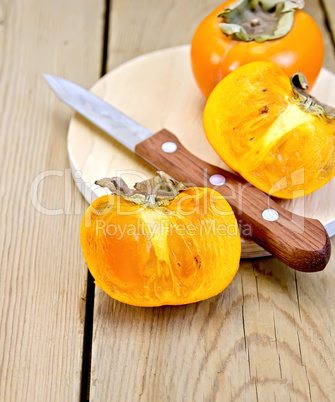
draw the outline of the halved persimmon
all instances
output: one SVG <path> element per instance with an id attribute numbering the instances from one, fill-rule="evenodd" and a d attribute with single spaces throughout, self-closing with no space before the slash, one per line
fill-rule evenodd
<path id="1" fill-rule="evenodd" d="M 328 182 L 335 174 L 335 111 L 317 101 L 304 91 L 307 87 L 306 81 L 301 73 L 296 74 L 290 80 L 278 66 L 269 62 L 254 62 L 243 66 L 226 76 L 213 90 L 206 104 L 203 116 L 204 127 L 207 138 L 215 150 L 227 165 L 240 174 L 250 183 L 267 193 L 277 197 L 290 199 L 306 195 L 318 189 Z"/>
<path id="2" fill-rule="evenodd" d="M 81 241 L 84 257 L 97 285 L 113 298 L 125 303 L 138 306 L 152 306 L 185 304 L 203 300 L 218 294 L 229 285 L 238 270 L 241 250 L 241 245 L 238 227 L 233 211 L 227 202 L 219 193 L 207 188 L 196 188 L 182 189 L 170 180 L 160 184 L 156 181 L 154 191 L 143 190 L 143 186 L 137 191 L 129 189 L 122 181 L 115 179 L 104 179 L 97 184 L 110 188 L 114 194 L 102 196 L 92 203 L 85 213 L 81 228 Z"/>

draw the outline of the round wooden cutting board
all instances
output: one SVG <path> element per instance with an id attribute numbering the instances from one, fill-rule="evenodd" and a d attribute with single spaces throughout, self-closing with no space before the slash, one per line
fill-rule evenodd
<path id="1" fill-rule="evenodd" d="M 183 46 L 150 53 L 132 60 L 120 66 L 106 75 L 95 84 L 91 91 L 155 133 L 164 127 L 176 134 L 186 148 L 197 156 L 208 162 L 229 170 L 210 146 L 205 136 L 202 125 L 202 115 L 205 101 L 194 81 L 190 64 L 190 46 Z M 120 176 L 131 186 L 136 182 L 152 176 L 154 172 L 130 151 L 77 114 L 71 120 L 68 135 L 68 151 L 73 177 L 79 189 L 89 204 L 96 198 L 106 193 L 106 190 L 94 185 L 95 180 L 106 177 Z M 280 201 L 283 206 L 300 215 L 321 220 L 331 237 L 335 232 L 335 208 L 333 204 L 335 197 L 335 179 L 316 192 L 305 197 L 289 201 Z M 312 92 L 318 99 L 335 107 L 335 76 L 328 71 L 323 69 Z M 265 250 L 253 242 L 242 240 L 242 258 L 259 257 L 269 255 Z"/>

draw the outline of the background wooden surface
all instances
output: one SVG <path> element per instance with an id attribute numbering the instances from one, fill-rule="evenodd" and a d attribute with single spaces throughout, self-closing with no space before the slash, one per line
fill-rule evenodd
<path id="1" fill-rule="evenodd" d="M 186 306 L 148 309 L 130 307 L 114 301 L 96 288 L 94 301 L 89 280 L 89 296 L 86 303 L 87 273 L 79 242 L 79 228 L 85 205 L 72 182 L 66 154 L 66 135 L 71 111 L 56 99 L 40 77 L 45 72 L 67 77 L 89 88 L 106 68 L 110 69 L 133 57 L 159 48 L 189 43 L 195 28 L 202 18 L 217 5 L 217 1 L 164 0 L 160 2 L 151 0 L 113 0 L 110 4 L 100 0 L 0 0 L 0 73 L 1 133 L 0 140 L 2 177 L 1 186 L 2 228 L 0 236 L 1 264 L 0 271 L 0 401 L 69 401 L 87 398 L 87 387 L 92 401 L 220 400 L 333 400 L 335 393 L 335 364 L 334 313 L 335 263 L 334 256 L 325 272 L 311 275 L 296 273 L 272 258 L 243 262 L 237 275 L 225 292 L 207 301 Z M 321 7 L 317 0 L 307 0 L 306 10 L 314 17 L 323 32 L 326 51 L 324 66 L 335 72 L 334 45 L 335 25 L 334 0 L 324 0 Z M 92 351 L 89 340 L 93 301 L 94 305 Z M 53 217 L 41 207 L 60 211 Z M 87 367 L 91 360 L 91 375 L 87 376 Z"/>

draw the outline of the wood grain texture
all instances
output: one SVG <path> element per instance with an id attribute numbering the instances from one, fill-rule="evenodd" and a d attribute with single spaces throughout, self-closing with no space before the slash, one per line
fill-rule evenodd
<path id="1" fill-rule="evenodd" d="M 187 306 L 146 309 L 127 306 L 111 299 L 100 290 L 96 289 L 94 320 L 94 334 L 92 352 L 91 401 L 123 400 L 144 401 L 160 400 L 211 401 L 233 400 L 240 401 L 309 401 L 332 400 L 335 393 L 335 340 L 333 330 L 335 323 L 334 308 L 335 264 L 334 255 L 325 271 L 309 275 L 292 271 L 274 258 L 269 258 L 242 262 L 239 272 L 229 287 L 218 296 L 206 301 Z M 115 38 L 109 54 L 110 68 L 139 54 L 142 46 L 143 51 L 154 50 L 160 40 L 158 35 L 148 34 L 145 40 L 133 33 L 129 20 L 138 27 L 143 26 L 153 18 L 164 20 L 164 13 L 159 11 L 175 3 L 171 1 L 162 2 L 155 8 L 154 2 L 142 1 L 145 12 L 142 16 L 131 1 L 114 2 L 117 6 L 119 23 L 112 24 L 110 35 Z M 317 0 L 307 0 L 307 8 L 321 27 L 327 48 L 325 66 L 334 72 L 333 51 L 327 30 L 323 25 L 323 15 Z M 200 6 L 187 2 L 190 6 L 186 14 L 177 18 L 187 20 L 189 14 L 196 13 L 201 18 L 211 11 L 213 4 Z M 166 37 L 166 47 L 182 43 L 185 34 L 184 27 L 175 26 L 170 43 Z M 335 239 L 330 242 L 335 247 Z"/>
<path id="2" fill-rule="evenodd" d="M 128 306 L 112 300 L 98 289 L 95 311 L 95 327 L 92 353 L 93 363 L 92 369 L 91 396 L 93 401 L 108 401 L 111 394 L 117 400 L 164 400 L 201 400 L 210 401 L 234 400 L 259 401 L 298 400 L 330 400 L 334 392 L 335 344 L 331 329 L 335 318 L 333 312 L 333 297 L 327 281 L 334 283 L 334 272 L 328 269 L 326 278 L 322 273 L 305 275 L 286 269 L 284 265 L 271 258 L 249 262 L 243 262 L 237 275 L 230 286 L 218 296 L 203 302 L 185 306 L 147 309 Z"/>
<path id="3" fill-rule="evenodd" d="M 334 47 L 335 41 L 332 39 L 335 39 L 334 32 L 335 34 L 335 13 L 334 15 L 335 1 L 333 0 L 305 0 L 305 6 L 304 11 L 311 15 L 318 25 L 321 31 L 323 37 L 325 54 L 323 66 L 329 70 L 335 73 L 335 52 Z M 329 29 L 326 25 L 327 18 L 331 25 L 332 35 L 330 33 Z M 325 13 L 322 7 L 325 6 Z"/>
<path id="4" fill-rule="evenodd" d="M 191 4 L 189 0 L 166 0 L 162 1 L 148 0 L 141 1 L 140 6 L 137 0 L 113 0 L 111 10 L 111 28 L 109 37 L 108 66 L 108 71 L 128 60 L 140 55 L 156 50 L 190 43 L 194 32 L 197 26 L 206 15 L 218 5 L 218 0 L 193 0 Z"/>
<path id="5" fill-rule="evenodd" d="M 330 259 L 330 241 L 327 232 L 319 221 L 296 215 L 280 207 L 280 205 L 240 177 L 203 161 L 192 154 L 183 146 L 175 135 L 164 128 L 152 136 L 136 145 L 135 152 L 146 161 L 154 166 L 159 170 L 166 172 L 178 181 L 188 186 L 207 187 L 213 188 L 225 197 L 229 202 L 234 212 L 240 226 L 240 232 L 245 237 L 254 241 L 280 260 L 296 270 L 306 272 L 316 272 L 324 269 Z M 263 219 L 262 214 L 267 208 L 278 212 L 279 217 L 278 221 L 270 222 Z M 220 186 L 211 185 L 210 178 L 214 175 L 219 175 L 225 178 L 225 184 Z M 174 153 L 165 153 L 162 148 L 164 143 L 173 143 L 178 147 Z"/>
<path id="6" fill-rule="evenodd" d="M 335 0 L 321 0 L 321 5 L 323 9 L 325 18 L 328 24 L 328 29 L 332 38 L 333 44 L 335 44 L 335 12 L 334 14 L 335 6 Z M 333 67 L 334 68 L 335 68 L 334 64 L 335 64 L 334 62 Z"/>
<path id="7" fill-rule="evenodd" d="M 0 0 L 0 99 L 1 117 L 0 124 L 2 229 L 0 235 L 1 264 L 0 301 L 0 401 L 70 401 L 79 400 L 81 373 L 87 272 L 81 252 L 79 241 L 79 231 L 81 219 L 85 206 L 73 183 L 66 154 L 66 134 L 71 111 L 57 100 L 40 76 L 46 72 L 67 77 L 84 85 L 91 85 L 99 76 L 101 62 L 103 1 L 77 0 L 46 1 L 42 0 Z M 43 172 L 50 174 L 37 186 L 35 179 Z M 50 211 L 39 212 L 37 202 Z M 56 215 L 51 215 L 55 209 L 60 209 Z"/>

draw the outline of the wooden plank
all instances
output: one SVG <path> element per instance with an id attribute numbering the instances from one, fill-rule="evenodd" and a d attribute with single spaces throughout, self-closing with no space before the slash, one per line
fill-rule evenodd
<path id="1" fill-rule="evenodd" d="M 1 132 L 0 139 L 2 180 L 1 184 L 2 226 L 0 237 L 1 262 L 0 305 L 1 322 L 0 331 L 0 401 L 70 401 L 79 399 L 81 374 L 87 272 L 79 243 L 79 232 L 81 219 L 85 206 L 72 181 L 66 150 L 66 137 L 71 111 L 56 98 L 41 77 L 42 73 L 56 74 L 76 81 L 86 86 L 93 84 L 100 75 L 104 0 L 59 0 L 54 2 L 41 0 L 1 0 L 0 5 L 0 84 Z M 41 181 L 43 172 L 50 175 Z M 56 215 L 52 216 L 56 209 L 61 209 Z M 42 207 L 51 210 L 43 212 Z"/>
<path id="2" fill-rule="evenodd" d="M 335 16 L 334 12 L 335 8 L 335 0 L 321 0 L 321 4 L 324 9 L 325 15 L 327 19 L 329 27 L 327 28 L 330 30 L 333 40 L 334 45 L 335 43 Z"/>
<path id="3" fill-rule="evenodd" d="M 204 400 L 214 400 L 215 395 L 221 395 L 224 385 L 232 396 L 256 400 L 256 389 L 250 378 L 248 359 L 243 329 L 242 290 L 241 276 L 239 273 L 227 291 L 218 296 L 203 302 L 180 307 L 140 308 L 131 307 L 114 301 L 100 291 L 96 293 L 98 299 L 95 310 L 95 326 L 92 359 L 91 396 L 93 401 L 108 401 L 108 396 L 113 394 L 116 400 L 199 400 L 203 396 Z"/>
<path id="4" fill-rule="evenodd" d="M 320 28 L 323 37 L 325 53 L 324 58 L 324 65 L 322 66 L 335 73 L 335 53 L 334 44 L 329 30 L 325 24 L 326 20 L 326 17 L 321 7 L 321 3 L 317 0 L 305 0 L 305 7 L 304 11 L 311 15 Z M 327 15 L 332 15 L 332 19 L 334 16 L 334 12 L 330 10 L 334 10 L 335 4 L 335 0 L 325 0 L 328 2 L 324 3 L 329 5 L 333 2 L 332 8 L 329 8 L 330 14 Z M 333 29 L 333 34 L 335 31 Z"/>
<path id="5" fill-rule="evenodd" d="M 335 344 L 331 329 L 334 325 L 333 300 L 329 283 L 334 284 L 334 257 L 326 274 L 309 275 L 297 274 L 272 258 L 251 263 L 243 262 L 237 275 L 230 286 L 221 295 L 203 302 L 186 306 L 149 309 L 130 307 L 114 301 L 98 290 L 96 299 L 91 389 L 92 401 L 107 400 L 111 394 L 118 400 L 227 400 L 290 400 L 325 400 L 334 394 Z"/>
<path id="6" fill-rule="evenodd" d="M 112 300 L 100 290 L 96 289 L 92 356 L 91 397 L 92 401 L 123 400 L 251 400 L 329 400 L 335 394 L 335 341 L 332 329 L 335 323 L 333 294 L 335 259 L 333 255 L 326 271 L 312 275 L 297 273 L 273 258 L 242 262 L 238 273 L 229 287 L 221 295 L 206 301 L 186 306 L 149 309 L 131 307 Z M 140 10 L 133 1 L 115 0 L 112 8 L 109 54 L 109 69 L 137 55 L 160 48 L 189 42 L 196 26 L 201 19 L 216 6 L 218 2 L 191 2 L 160 2 L 142 1 Z M 333 48 L 317 0 L 307 0 L 307 11 L 311 13 L 323 32 L 326 50 L 325 67 L 334 70 Z M 334 238 L 331 245 L 335 247 Z"/>
<path id="7" fill-rule="evenodd" d="M 187 0 L 174 1 L 170 0 L 166 1 L 157 1 L 147 0 L 141 1 L 140 7 L 136 0 L 112 0 L 111 23 L 111 28 L 109 37 L 108 60 L 108 71 L 120 64 L 136 56 L 160 49 L 190 43 L 194 32 L 196 28 L 203 18 L 211 11 L 218 6 L 218 0 L 193 0 L 191 3 Z"/>

